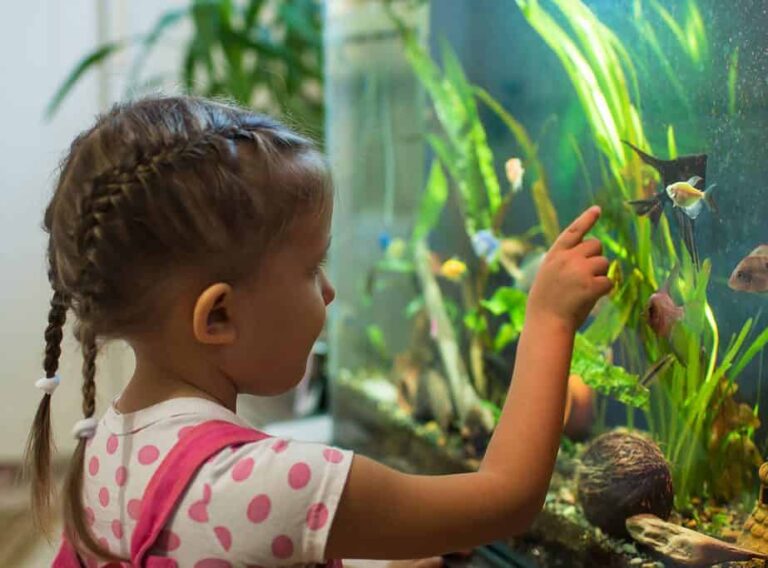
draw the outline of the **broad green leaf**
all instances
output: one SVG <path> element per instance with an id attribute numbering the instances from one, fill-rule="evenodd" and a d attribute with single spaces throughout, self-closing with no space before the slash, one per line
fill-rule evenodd
<path id="1" fill-rule="evenodd" d="M 524 311 L 527 300 L 527 295 L 522 291 L 508 286 L 498 287 L 490 299 L 481 301 L 481 305 L 491 313 L 498 316 L 517 312 Z"/>
<path id="2" fill-rule="evenodd" d="M 494 340 L 494 350 L 498 352 L 502 351 L 506 346 L 517 340 L 521 332 L 521 328 L 518 327 L 511 323 L 504 323 L 499 329 Z"/>
<path id="3" fill-rule="evenodd" d="M 631 374 L 621 367 L 608 363 L 601 351 L 581 334 L 577 334 L 575 338 L 574 349 L 571 366 L 571 373 L 579 375 L 585 383 L 597 391 L 613 398 L 631 407 L 647 409 L 649 402 L 649 393 L 647 389 L 640 385 L 637 375 Z"/>
<path id="4" fill-rule="evenodd" d="M 467 329 L 476 333 L 481 333 L 487 331 L 487 323 L 485 318 L 478 310 L 474 309 L 469 311 L 468 311 L 464 317 L 464 324 Z"/>
<path id="5" fill-rule="evenodd" d="M 434 227 L 439 219 L 448 195 L 448 188 L 446 179 L 443 171 L 438 161 L 434 159 L 431 169 L 427 185 L 422 198 L 420 208 L 412 234 L 412 241 L 414 242 L 425 238 Z"/>

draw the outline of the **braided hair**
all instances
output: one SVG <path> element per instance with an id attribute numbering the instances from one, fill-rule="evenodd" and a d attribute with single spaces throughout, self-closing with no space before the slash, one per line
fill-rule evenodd
<path id="1" fill-rule="evenodd" d="M 57 186 L 45 214 L 44 227 L 49 234 L 48 275 L 53 292 L 45 336 L 45 377 L 55 377 L 61 352 L 62 328 L 70 308 L 76 317 L 76 335 L 83 349 L 83 418 L 93 418 L 96 407 L 96 362 L 100 343 L 144 329 L 148 313 L 163 315 L 162 281 L 172 277 L 176 268 L 192 266 L 205 270 L 211 278 L 235 281 L 252 273 L 266 247 L 283 238 L 296 217 L 305 212 L 320 211 L 330 203 L 332 192 L 326 164 L 312 142 L 273 119 L 233 105 L 186 96 L 147 98 L 119 105 L 98 118 L 94 126 L 76 138 L 62 164 Z M 32 477 L 33 512 L 43 528 L 47 526 L 51 498 L 50 465 L 51 459 L 50 394 L 43 395 L 28 440 L 27 465 Z M 110 560 L 122 560 L 100 546 L 88 528 L 83 502 L 83 474 L 86 439 L 79 439 L 64 486 L 64 532 L 78 551 Z"/>

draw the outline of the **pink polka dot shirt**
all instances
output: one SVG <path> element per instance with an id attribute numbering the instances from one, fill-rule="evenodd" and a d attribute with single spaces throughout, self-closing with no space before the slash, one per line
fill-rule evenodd
<path id="1" fill-rule="evenodd" d="M 180 566 L 199 568 L 290 566 L 309 566 L 324 562 L 325 543 L 352 461 L 352 453 L 319 444 L 269 438 L 264 440 L 221 451 L 204 465 L 190 485 L 152 553 L 175 558 Z M 120 414 L 112 406 L 101 419 L 95 435 L 88 443 L 85 460 L 84 498 L 88 523 L 97 540 L 109 550 L 125 557 L 129 556 L 131 535 L 142 508 L 141 498 L 151 477 L 167 453 L 195 425 L 208 420 L 224 420 L 248 427 L 247 423 L 230 411 L 210 401 L 196 398 L 172 399 L 135 413 Z M 102 565 L 89 561 L 88 567 Z"/>

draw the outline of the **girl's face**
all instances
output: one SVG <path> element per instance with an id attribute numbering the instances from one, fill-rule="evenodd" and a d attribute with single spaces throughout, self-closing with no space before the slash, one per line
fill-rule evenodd
<path id="1" fill-rule="evenodd" d="M 223 370 L 235 384 L 238 392 L 263 396 L 279 394 L 295 386 L 303 376 L 311 348 L 322 330 L 326 316 L 326 307 L 334 300 L 335 292 L 325 274 L 323 267 L 330 242 L 331 210 L 320 214 L 306 214 L 299 219 L 291 229 L 285 242 L 266 255 L 257 276 L 250 282 L 234 289 L 235 299 L 232 317 L 236 324 L 237 338 L 227 351 L 222 362 Z"/>

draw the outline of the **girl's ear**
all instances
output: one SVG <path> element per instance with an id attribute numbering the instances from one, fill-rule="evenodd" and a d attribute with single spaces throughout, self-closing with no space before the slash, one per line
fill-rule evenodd
<path id="1" fill-rule="evenodd" d="M 230 285 L 220 282 L 211 285 L 202 292 L 197 299 L 194 307 L 192 325 L 195 339 L 201 343 L 209 345 L 224 345 L 233 343 L 236 338 L 236 330 L 230 316 L 232 304 L 232 289 Z"/>

